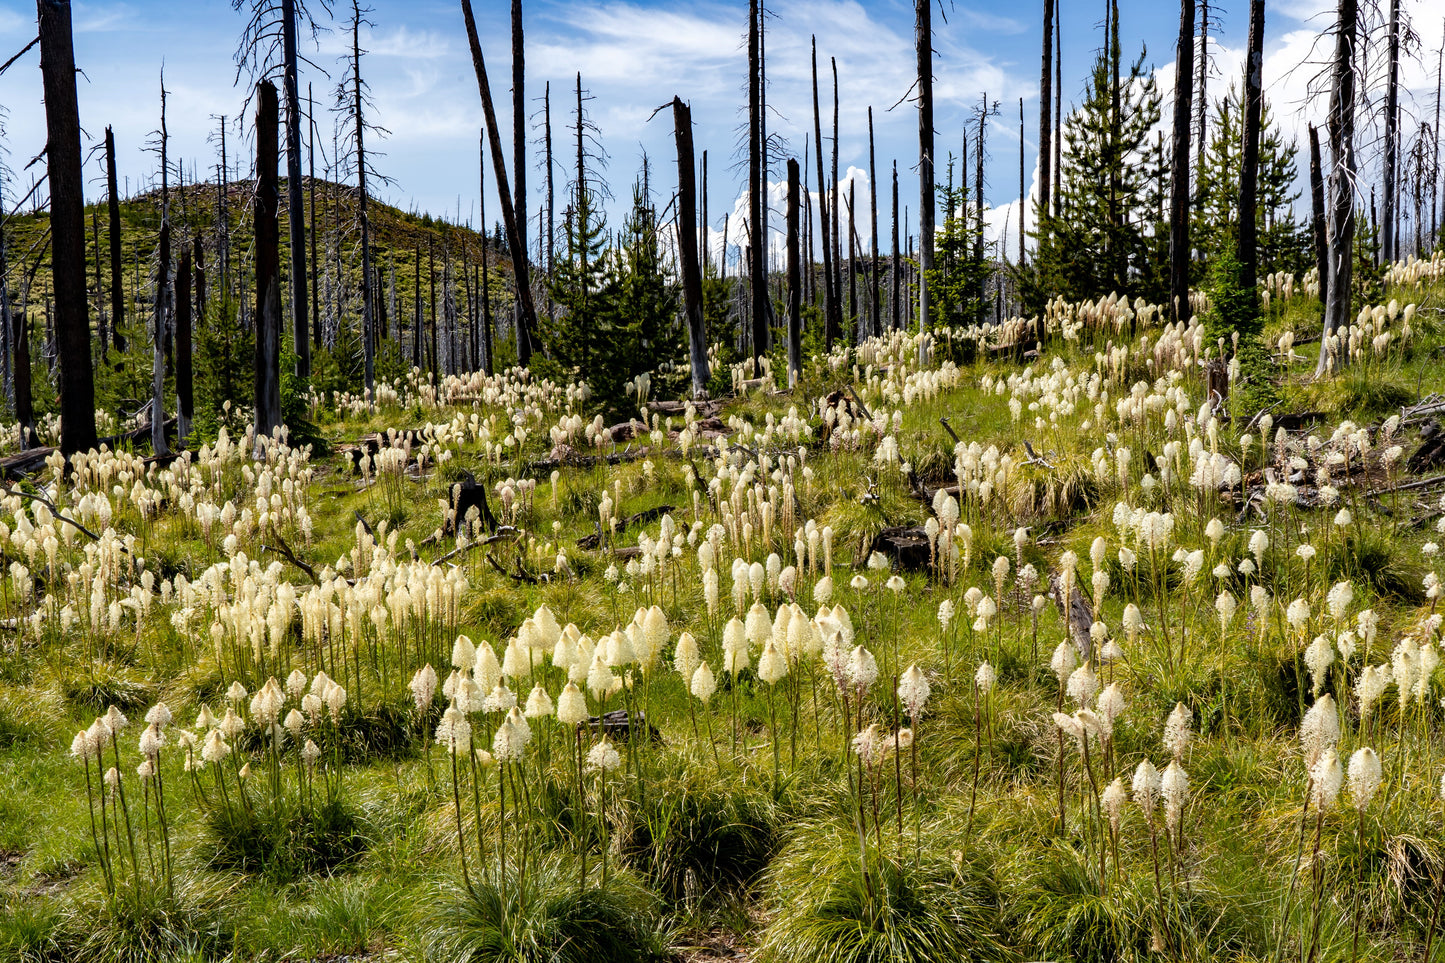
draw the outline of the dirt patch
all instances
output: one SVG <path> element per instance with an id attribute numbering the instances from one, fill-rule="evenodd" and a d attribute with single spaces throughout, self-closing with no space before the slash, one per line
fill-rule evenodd
<path id="1" fill-rule="evenodd" d="M 704 932 L 689 934 L 686 945 L 679 947 L 679 956 L 686 963 L 720 963 L 720 961 L 733 961 L 733 963 L 750 963 L 753 949 L 742 936 L 722 929 Z"/>

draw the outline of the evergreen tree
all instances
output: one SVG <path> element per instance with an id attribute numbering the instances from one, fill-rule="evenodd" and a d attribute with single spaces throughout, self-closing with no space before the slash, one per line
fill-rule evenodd
<path id="1" fill-rule="evenodd" d="M 1115 65 L 1107 53 L 1095 60 L 1085 102 L 1064 122 L 1064 172 L 1055 213 L 1043 217 L 1035 235 L 1038 246 L 1034 274 L 1024 289 L 1034 311 L 1042 308 L 1042 299 L 1056 294 L 1071 300 L 1100 297 L 1112 292 L 1158 300 L 1168 297 L 1156 267 L 1150 264 L 1151 239 L 1160 218 L 1156 187 L 1158 154 L 1151 136 L 1161 117 L 1161 98 L 1151 70 L 1144 67 L 1143 51 L 1114 90 Z"/>
<path id="2" fill-rule="evenodd" d="M 946 215 L 941 231 L 936 235 L 934 265 L 928 272 L 926 286 L 930 302 L 930 322 L 933 327 L 968 325 L 981 315 L 988 316 L 987 282 L 990 267 L 973 255 L 980 236 L 978 217 L 970 209 L 966 165 L 959 187 L 954 187 L 954 164 L 951 156 L 945 185 L 936 188 L 937 197 Z"/>
<path id="3" fill-rule="evenodd" d="M 1310 266 L 1310 237 L 1306 227 L 1297 221 L 1293 209 L 1300 193 L 1295 189 L 1297 145 L 1285 140 L 1266 103 L 1262 112 L 1259 162 L 1257 215 L 1259 270 L 1263 274 L 1284 270 L 1300 273 Z M 1240 166 L 1242 162 L 1243 112 L 1238 89 L 1232 84 L 1225 97 L 1216 103 L 1212 135 L 1198 177 L 1199 201 L 1191 231 L 1206 263 L 1234 247 L 1232 239 L 1237 235 Z"/>

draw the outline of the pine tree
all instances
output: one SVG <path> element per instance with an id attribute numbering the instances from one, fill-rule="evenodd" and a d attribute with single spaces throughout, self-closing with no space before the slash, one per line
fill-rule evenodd
<path id="1" fill-rule="evenodd" d="M 1116 121 L 1114 67 L 1106 53 L 1096 59 L 1085 101 L 1063 124 L 1064 173 L 1054 213 L 1042 218 L 1036 237 L 1038 245 L 1034 275 L 1025 289 L 1036 311 L 1050 291 L 1072 301 L 1115 293 L 1164 300 L 1168 293 L 1160 287 L 1158 272 L 1151 265 L 1152 235 L 1158 222 L 1157 157 L 1153 132 L 1161 117 L 1161 98 L 1151 70 L 1144 67 L 1143 52 L 1118 83 Z"/>
<path id="2" fill-rule="evenodd" d="M 1308 225 L 1299 224 L 1293 212 L 1300 193 L 1295 189 L 1297 146 L 1294 141 L 1286 141 L 1266 102 L 1262 112 L 1256 217 L 1260 274 L 1286 270 L 1298 273 L 1310 265 Z M 1238 88 L 1232 84 L 1223 98 L 1215 104 L 1215 117 L 1202 168 L 1198 172 L 1199 202 L 1191 232 L 1207 263 L 1233 244 L 1228 240 L 1237 234 L 1239 177 L 1242 159 L 1243 113 Z"/>

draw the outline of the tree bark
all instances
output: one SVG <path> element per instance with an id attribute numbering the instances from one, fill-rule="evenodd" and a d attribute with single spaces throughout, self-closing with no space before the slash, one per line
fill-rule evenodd
<path id="1" fill-rule="evenodd" d="M 834 324 L 837 294 L 835 289 L 830 236 L 828 187 L 826 183 L 823 155 L 817 74 L 816 37 L 812 42 L 812 66 L 814 129 L 818 191 L 818 204 L 821 246 L 823 255 L 824 293 L 824 334 L 825 348 L 830 351 L 837 332 Z"/>
<path id="2" fill-rule="evenodd" d="M 1257 283 L 1258 260 L 1257 249 L 1257 190 L 1262 109 L 1262 53 L 1264 29 L 1265 0 L 1250 0 L 1250 24 L 1245 68 L 1243 142 L 1240 177 L 1238 253 L 1241 287 L 1252 291 Z"/>
<path id="3" fill-rule="evenodd" d="M 318 270 L 317 247 L 318 223 L 316 217 L 316 184 L 314 140 L 315 136 L 314 107 L 311 87 L 308 83 L 308 154 L 309 176 L 309 211 L 311 228 L 309 232 L 309 247 L 311 334 L 312 346 L 319 349 L 322 344 L 322 334 L 317 277 Z"/>
<path id="4" fill-rule="evenodd" d="M 1347 354 L 1333 350 L 1330 339 L 1351 323 L 1352 262 L 1355 227 L 1354 193 L 1355 169 L 1354 144 L 1354 112 L 1355 90 L 1354 56 L 1358 29 L 1358 0 L 1337 0 L 1336 46 L 1331 69 L 1332 84 L 1328 120 L 1333 165 L 1329 179 L 1328 281 L 1324 322 L 1317 376 L 1339 368 L 1347 361 Z"/>
<path id="5" fill-rule="evenodd" d="M 1400 47 L 1399 34 L 1399 0 L 1390 0 L 1387 43 L 1388 71 L 1386 93 L 1384 145 L 1383 251 L 1385 260 L 1391 263 L 1399 257 L 1396 216 L 1397 205 L 1398 135 L 1399 103 L 1398 82 Z"/>
<path id="6" fill-rule="evenodd" d="M 749 271 L 751 302 L 751 357 L 759 360 L 766 352 L 768 335 L 767 256 L 767 228 L 763 206 L 763 160 L 760 55 L 760 17 L 758 0 L 749 0 L 748 60 L 749 64 L 748 110 L 749 164 L 749 236 L 750 260 Z"/>
<path id="7" fill-rule="evenodd" d="M 172 301 L 171 278 L 171 230 L 169 218 L 168 179 L 168 136 L 166 120 L 166 94 L 162 77 L 160 142 L 161 160 L 162 201 L 153 314 L 151 440 L 153 453 L 158 457 L 170 454 L 165 434 L 165 402 L 164 387 L 167 353 L 170 336 Z"/>
<path id="8" fill-rule="evenodd" d="M 685 311 L 688 325 L 692 389 L 694 398 L 705 397 L 709 377 L 701 269 L 697 246 L 697 228 L 696 193 L 691 114 L 689 106 L 677 96 L 672 101 L 678 169 L 679 218 L 677 232 Z"/>
<path id="9" fill-rule="evenodd" d="M 876 160 L 874 136 L 873 113 L 871 104 L 868 109 L 869 137 L 870 219 L 870 251 L 871 257 L 869 326 L 868 337 L 877 337 L 880 333 L 880 300 L 878 206 L 877 201 L 878 184 L 876 170 Z"/>
<path id="10" fill-rule="evenodd" d="M 1191 256 L 1190 225 L 1191 182 L 1190 173 L 1190 140 L 1193 103 L 1195 0 L 1180 0 L 1180 23 L 1177 50 L 1172 139 L 1170 213 L 1170 289 L 1172 317 L 1176 323 L 1187 323 L 1193 314 L 1189 299 L 1189 275 Z"/>
<path id="11" fill-rule="evenodd" d="M 1018 227 L 1018 241 L 1017 264 L 1021 269 L 1025 263 L 1025 212 L 1027 205 L 1027 189 L 1025 175 L 1025 122 L 1023 97 L 1019 101 L 1020 122 L 1019 161 L 1019 179 L 1020 201 Z"/>
<path id="12" fill-rule="evenodd" d="M 1054 134 L 1051 115 L 1054 80 L 1052 75 L 1054 19 L 1055 15 L 1054 0 L 1044 0 L 1040 89 L 1039 158 L 1039 194 L 1037 202 L 1038 220 L 1035 228 L 1042 234 L 1044 218 L 1050 210 L 1052 165 L 1052 141 Z"/>
<path id="13" fill-rule="evenodd" d="M 904 324 L 901 315 L 902 304 L 900 295 L 901 277 L 899 201 L 899 181 L 896 159 L 892 168 L 892 202 L 890 296 L 890 330 L 901 330 Z"/>
<path id="14" fill-rule="evenodd" d="M 1062 63 L 1061 8 L 1056 8 L 1054 22 L 1054 52 L 1055 60 L 1052 135 L 1053 133 L 1052 160 L 1053 186 L 1050 197 L 1054 213 L 1058 210 L 1058 197 L 1061 192 L 1062 164 L 1062 102 L 1063 98 L 1062 85 Z M 1056 4 L 1062 1 L 1056 0 Z"/>
<path id="15" fill-rule="evenodd" d="M 364 145 L 364 120 L 360 70 L 359 26 L 361 18 L 358 0 L 353 0 L 352 46 L 353 70 L 353 116 L 358 186 L 358 213 L 361 231 L 362 332 L 365 387 L 368 403 L 373 399 L 375 380 L 375 316 L 372 279 L 368 201 L 366 178 L 367 169 Z"/>
<path id="16" fill-rule="evenodd" d="M 184 449 L 189 435 L 193 414 L 192 347 L 192 258 L 190 246 L 185 246 L 182 251 L 176 273 L 175 306 L 176 310 L 175 333 L 175 383 L 177 399 L 177 439 L 179 448 Z"/>
<path id="17" fill-rule="evenodd" d="M 521 307 L 518 323 L 523 330 L 518 336 L 518 345 L 526 349 L 524 354 L 519 354 L 519 364 L 525 366 L 530 360 L 531 346 L 530 333 L 536 326 L 536 314 L 530 286 L 528 265 L 523 235 L 519 233 L 518 222 L 507 177 L 494 106 L 470 0 L 460 0 L 474 69 L 478 84 L 492 156 L 494 176 L 498 189 L 514 272 L 517 299 Z"/>
<path id="18" fill-rule="evenodd" d="M 516 229 L 518 234 L 518 246 L 525 260 L 528 250 L 527 238 L 526 133 L 524 36 L 521 0 L 511 0 L 511 32 L 514 188 Z M 532 324 L 520 313 L 521 298 L 517 302 L 515 330 L 519 364 L 525 367 L 530 363 Z M 524 274 L 518 274 L 519 283 Z"/>
<path id="19" fill-rule="evenodd" d="M 799 199 L 801 174 L 797 159 L 790 158 L 787 162 L 788 185 L 787 192 L 787 242 L 788 308 L 788 381 L 790 387 L 794 387 L 801 376 L 802 361 L 800 244 L 799 237 Z"/>
<path id="20" fill-rule="evenodd" d="M 1324 185 L 1318 132 L 1314 124 L 1309 124 L 1308 129 L 1310 152 L 1309 166 L 1312 218 L 1312 233 L 1321 304 L 1325 304 L 1327 293 L 1328 269 L 1328 253 Z"/>
<path id="21" fill-rule="evenodd" d="M 37 0 L 39 42 L 48 138 L 46 154 L 49 180 L 53 284 L 55 297 L 61 449 L 66 455 L 95 448 L 97 442 L 90 330 L 86 290 L 86 267 L 82 159 L 69 0 Z"/>
<path id="22" fill-rule="evenodd" d="M 279 160 L 277 90 L 271 82 L 262 80 L 257 89 L 256 142 L 257 148 L 255 197 L 253 203 L 256 292 L 255 318 L 256 322 L 254 394 L 255 432 L 253 458 L 264 458 L 264 443 L 281 423 L 280 375 L 281 303 L 279 276 L 279 189 L 277 171 Z"/>
<path id="23" fill-rule="evenodd" d="M 1195 147 L 1196 155 L 1195 169 L 1201 172 L 1204 167 L 1205 141 L 1208 107 L 1207 89 L 1209 56 L 1208 52 L 1209 30 L 1209 0 L 1198 0 L 1200 5 L 1199 18 L 1199 48 L 1194 89 L 1196 112 Z M 1204 200 L 1202 192 L 1195 191 L 1194 206 L 1196 213 L 1202 213 Z"/>
<path id="24" fill-rule="evenodd" d="M 306 231 L 301 156 L 301 113 L 299 101 L 296 0 L 281 0 L 283 59 L 283 91 L 286 107 L 286 148 L 288 188 L 288 220 L 290 245 L 291 301 L 294 349 L 296 353 L 296 375 L 309 378 L 311 366 L 310 345 L 308 338 L 308 313 Z"/>
<path id="25" fill-rule="evenodd" d="M 485 373 L 491 377 L 494 373 L 494 354 L 493 323 L 490 294 L 490 265 L 488 251 L 489 243 L 486 228 L 485 206 L 486 180 L 485 170 L 486 156 L 486 133 L 483 129 L 480 134 L 479 155 L 480 188 L 479 201 L 479 223 L 481 227 L 482 248 L 480 285 Z"/>
<path id="26" fill-rule="evenodd" d="M 112 128 L 107 126 L 105 136 L 108 202 L 108 235 L 111 282 L 111 327 L 112 345 L 118 353 L 126 350 L 126 343 L 121 330 L 125 312 L 121 235 L 122 231 L 116 168 L 115 144 Z"/>
<path id="27" fill-rule="evenodd" d="M 921 336 L 930 326 L 928 276 L 934 265 L 934 138 L 931 27 L 931 0 L 915 0 L 915 49 L 917 62 L 919 161 L 919 292 L 918 329 Z M 923 362 L 926 349 L 920 337 L 919 350 L 919 364 Z"/>

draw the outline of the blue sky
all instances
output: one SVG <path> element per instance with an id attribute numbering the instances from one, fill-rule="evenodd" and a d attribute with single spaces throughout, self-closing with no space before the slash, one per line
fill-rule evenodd
<path id="1" fill-rule="evenodd" d="M 576 72 L 593 98 L 588 106 L 609 156 L 607 174 L 617 198 L 625 200 L 645 152 L 652 158 L 655 189 L 669 192 L 676 179 L 669 112 L 647 121 L 654 108 L 678 94 L 693 105 L 698 150 L 710 150 L 712 229 L 720 233 L 723 212 L 742 212 L 743 173 L 735 153 L 746 95 L 745 2 L 575 2 L 527 0 L 527 94 L 540 114 L 543 85 L 552 81 L 554 134 L 561 155 Z M 90 142 L 99 142 L 107 122 L 115 127 L 122 175 L 134 186 L 152 175 L 156 161 L 143 149 L 149 132 L 158 127 L 158 77 L 164 63 L 173 155 L 214 171 L 216 116 L 238 114 L 247 91 L 235 83 L 234 50 L 244 19 L 227 0 L 75 0 L 82 125 Z M 372 29 L 363 32 L 364 68 L 376 102 L 375 121 L 391 133 L 372 145 L 383 154 L 375 163 L 395 182 L 376 191 L 392 204 L 475 221 L 480 110 L 457 2 L 373 0 Z M 808 37 L 817 34 L 823 83 L 830 84 L 828 57 L 837 57 L 842 99 L 840 174 L 856 177 L 861 218 L 868 194 L 866 107 L 874 106 L 880 180 L 880 215 L 886 225 L 887 172 L 898 159 L 903 203 L 915 207 L 916 114 L 909 103 L 894 107 L 913 81 L 911 1 L 774 0 L 768 40 L 771 125 L 798 156 L 812 127 Z M 956 3 L 936 20 L 939 157 L 945 158 L 984 91 L 1001 106 L 989 136 L 988 196 L 994 229 L 1018 215 L 1018 98 L 1025 99 L 1027 167 L 1032 173 L 1036 157 L 1040 0 L 1020 5 Z M 1265 81 L 1276 114 L 1292 135 L 1323 116 L 1323 95 L 1311 95 L 1307 85 L 1329 45 L 1316 42 L 1333 17 L 1329 0 L 1269 0 Z M 44 143 L 38 60 L 33 51 L 0 78 L 0 102 L 9 110 L 8 143 L 13 167 L 21 167 Z M 1122 0 L 1121 21 L 1126 53 L 1145 43 L 1167 97 L 1171 92 L 1177 4 Z M 1078 100 L 1099 40 L 1104 1 L 1061 0 L 1066 107 Z M 1406 113 L 1431 119 L 1435 98 L 1435 52 L 1443 29 L 1429 0 L 1406 0 L 1430 63 L 1406 63 Z M 314 84 L 328 153 L 332 120 L 321 114 L 350 43 L 340 22 L 302 50 L 317 67 L 303 70 L 302 88 Z M 474 0 L 494 90 L 505 100 L 510 77 L 508 5 L 504 0 Z M 1223 4 L 1212 93 L 1238 76 L 1248 8 L 1246 0 Z M 23 0 L 0 0 L 0 51 L 6 59 L 34 35 L 34 5 Z M 544 180 L 538 163 L 528 173 L 534 212 Z M 500 208 L 489 190 L 488 221 L 496 219 Z M 505 136 L 510 136 L 510 110 L 500 103 Z M 95 179 L 86 194 L 99 197 L 104 185 Z"/>

